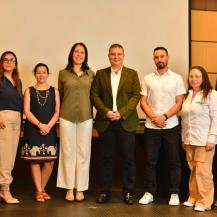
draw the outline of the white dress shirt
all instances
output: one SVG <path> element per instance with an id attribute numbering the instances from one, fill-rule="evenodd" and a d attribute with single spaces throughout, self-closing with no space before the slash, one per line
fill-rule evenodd
<path id="1" fill-rule="evenodd" d="M 217 144 L 217 92 L 213 89 L 204 101 L 202 96 L 202 91 L 196 94 L 192 100 L 192 96 L 193 92 L 194 91 L 190 90 L 187 98 L 184 102 L 182 106 L 182 110 L 181 114 L 182 120 L 182 139 L 183 143 L 190 145 L 201 146 L 206 146 L 206 142 Z"/>
<path id="2" fill-rule="evenodd" d="M 117 108 L 117 103 L 116 101 L 118 89 L 121 75 L 122 68 L 118 71 L 114 71 L 111 67 L 111 85 L 112 89 L 113 103 L 113 111 L 118 111 Z"/>
<path id="3" fill-rule="evenodd" d="M 142 84 L 142 88 L 141 95 L 147 96 L 147 102 L 150 107 L 155 114 L 160 115 L 161 115 L 167 112 L 172 106 L 176 104 L 176 96 L 185 94 L 186 92 L 185 86 L 182 78 L 179 74 L 172 72 L 169 68 L 168 71 L 161 75 L 156 71 L 156 72 L 146 75 L 143 80 Z M 178 119 L 177 115 L 173 115 L 173 116 L 169 118 L 166 122 L 166 127 L 162 129 L 170 129 L 178 125 Z M 146 117 L 146 122 L 145 126 L 148 128 L 157 129 L 161 129 L 154 125 L 151 121 L 149 117 Z"/>

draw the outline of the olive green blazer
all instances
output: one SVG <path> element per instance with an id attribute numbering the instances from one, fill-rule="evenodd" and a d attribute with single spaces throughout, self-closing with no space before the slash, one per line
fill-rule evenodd
<path id="1" fill-rule="evenodd" d="M 118 89 L 117 96 L 117 109 L 121 116 L 121 123 L 123 127 L 126 131 L 136 131 L 139 121 L 138 116 L 136 109 L 138 103 L 140 98 L 140 84 L 138 76 L 136 71 L 128 68 L 127 67 L 123 67 L 121 72 L 121 76 Z M 97 71 L 91 87 L 91 100 L 97 111 L 95 121 L 95 125 L 96 129 L 100 132 L 104 132 L 108 128 L 110 121 L 106 117 L 107 112 L 112 110 L 113 106 L 112 90 L 111 85 L 111 68 L 110 67 Z"/>

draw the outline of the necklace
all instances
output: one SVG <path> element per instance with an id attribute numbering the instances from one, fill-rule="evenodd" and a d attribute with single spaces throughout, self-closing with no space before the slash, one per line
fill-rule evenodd
<path id="1" fill-rule="evenodd" d="M 36 90 L 36 94 L 37 100 L 40 106 L 44 106 L 46 103 L 47 99 L 49 95 L 49 89 L 46 90 L 46 92 L 45 96 L 42 96 L 40 92 L 38 91 L 40 90 L 34 89 Z M 44 100 L 42 103 L 40 99 Z"/>

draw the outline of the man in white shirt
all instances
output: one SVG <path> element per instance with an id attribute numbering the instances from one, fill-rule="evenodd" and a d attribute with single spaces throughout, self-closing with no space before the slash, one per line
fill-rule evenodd
<path id="1" fill-rule="evenodd" d="M 98 203 L 104 203 L 110 200 L 112 181 L 112 166 L 116 145 L 119 148 L 123 162 L 123 199 L 125 203 L 131 205 L 134 203 L 133 196 L 134 185 L 136 173 L 134 158 L 135 134 L 139 122 L 136 107 L 140 98 L 140 85 L 137 73 L 135 70 L 123 66 L 124 56 L 124 48 L 119 44 L 113 44 L 109 49 L 109 53 L 108 55 L 111 66 L 97 71 L 96 76 L 92 84 L 91 91 L 91 98 L 94 105 L 97 110 L 95 121 L 95 126 L 99 134 L 100 150 L 100 184 L 101 192 L 96 201 Z"/>
<path id="2" fill-rule="evenodd" d="M 167 150 L 170 175 L 170 186 L 169 190 L 171 195 L 169 203 L 171 205 L 180 205 L 179 196 L 179 190 L 181 178 L 181 169 L 179 152 L 180 136 L 178 119 L 177 114 L 180 110 L 185 92 L 185 88 L 183 80 L 181 76 L 171 71 L 168 67 L 168 63 L 169 57 L 167 49 L 163 47 L 158 47 L 154 49 L 153 55 L 155 64 L 157 68 L 156 72 L 149 74 L 145 76 L 142 85 L 140 104 L 142 109 L 146 115 L 146 120 L 144 136 L 145 160 L 145 174 L 144 187 L 145 193 L 139 201 L 140 204 L 148 204 L 152 202 L 156 193 L 157 186 L 156 181 L 156 166 L 159 156 L 161 145 Z"/>

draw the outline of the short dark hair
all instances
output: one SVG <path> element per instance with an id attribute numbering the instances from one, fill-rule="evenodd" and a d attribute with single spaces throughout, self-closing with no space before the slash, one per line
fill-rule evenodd
<path id="1" fill-rule="evenodd" d="M 89 69 L 88 62 L 88 52 L 87 48 L 85 44 L 81 42 L 77 42 L 79 43 L 75 43 L 72 47 L 68 56 L 68 61 L 67 65 L 65 69 L 67 70 L 71 70 L 73 66 L 74 62 L 73 64 L 73 54 L 76 47 L 77 46 L 79 45 L 83 47 L 85 51 L 85 58 L 83 63 L 82 64 L 81 68 L 84 72 L 85 71 Z"/>
<path id="2" fill-rule="evenodd" d="M 122 45 L 117 43 L 112 44 L 109 48 L 109 53 L 111 49 L 114 48 L 121 48 L 124 52 L 124 49 Z"/>
<path id="3" fill-rule="evenodd" d="M 156 47 L 154 50 L 154 52 L 160 50 L 164 50 L 167 54 L 168 56 L 168 51 L 165 47 L 159 46 L 160 47 Z"/>
<path id="4" fill-rule="evenodd" d="M 38 63 L 34 68 L 33 70 L 34 74 L 35 75 L 38 68 L 41 67 L 45 67 L 47 71 L 48 74 L 50 74 L 50 73 L 49 69 L 47 65 L 43 63 Z"/>
<path id="5" fill-rule="evenodd" d="M 201 66 L 194 66 L 190 69 L 189 74 L 191 70 L 196 69 L 200 71 L 202 75 L 202 80 L 203 80 L 201 85 L 201 89 L 203 92 L 203 99 L 206 99 L 210 91 L 213 89 L 210 82 L 207 71 Z M 187 97 L 189 90 L 192 89 L 189 82 L 189 78 L 188 80 L 188 90 L 186 96 Z"/>

